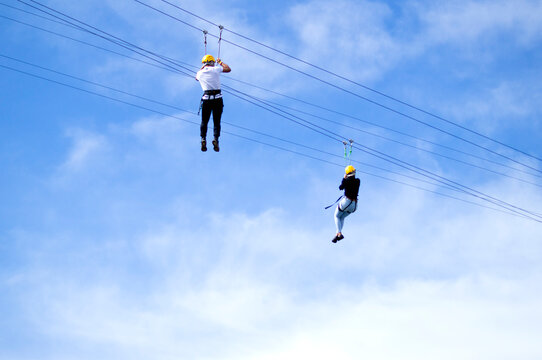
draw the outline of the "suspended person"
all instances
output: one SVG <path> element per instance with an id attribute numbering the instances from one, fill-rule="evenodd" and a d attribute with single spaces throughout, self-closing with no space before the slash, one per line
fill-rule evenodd
<path id="1" fill-rule="evenodd" d="M 332 241 L 334 243 L 343 239 L 342 229 L 343 227 L 345 218 L 356 211 L 357 207 L 357 201 L 360 184 L 360 180 L 355 177 L 356 171 L 352 165 L 348 165 L 345 169 L 345 174 L 339 187 L 340 190 L 344 190 L 344 196 L 340 199 L 334 215 L 337 232 Z"/>
<path id="2" fill-rule="evenodd" d="M 200 128 L 201 142 L 201 151 L 207 151 L 207 146 L 206 139 L 208 124 L 211 114 L 213 115 L 214 133 L 214 139 L 212 142 L 214 151 L 219 152 L 219 139 L 221 127 L 220 123 L 224 105 L 220 88 L 220 74 L 230 72 L 231 68 L 219 59 L 216 60 L 216 66 L 214 57 L 211 55 L 205 55 L 202 59 L 202 66 L 196 75 L 196 80 L 199 81 L 204 93 L 201 99 L 201 109 L 202 119 Z"/>

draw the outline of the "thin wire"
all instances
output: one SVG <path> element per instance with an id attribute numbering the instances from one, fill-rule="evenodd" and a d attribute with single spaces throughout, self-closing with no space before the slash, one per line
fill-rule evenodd
<path id="1" fill-rule="evenodd" d="M 2 15 L 0 17 L 47 33 L 70 40 L 107 52 L 152 66 L 160 69 L 179 73 L 178 69 L 174 68 L 170 65 L 143 54 L 133 49 L 114 41 L 114 40 L 107 38 L 86 29 L 72 25 L 72 24 L 62 22 L 47 18 L 31 12 L 24 11 L 24 12 L 44 19 L 56 23 L 76 29 L 99 37 L 131 51 L 154 61 L 153 63 L 124 54 L 81 40 L 62 34 L 34 25 L 15 19 Z M 197 66 L 183 62 L 177 59 L 173 59 L 165 56 L 160 56 L 165 60 L 191 72 L 192 70 L 187 67 L 197 68 Z M 157 65 L 156 63 L 162 64 L 166 66 Z"/>
<path id="2" fill-rule="evenodd" d="M 540 177 L 541 176 L 527 172 L 487 159 L 468 153 L 423 139 L 404 133 L 369 122 L 363 120 L 355 117 L 328 109 L 322 107 L 314 104 L 282 94 L 276 92 L 271 90 L 262 88 L 239 80 L 231 79 L 263 90 L 264 90 L 311 105 L 321 108 L 325 110 L 337 113 L 344 116 L 350 117 L 357 120 L 368 123 L 374 126 L 380 127 L 389 131 L 391 131 L 423 141 L 455 151 L 486 161 L 502 166 L 534 176 Z M 6 17 L 0 15 L 2 17 L 35 28 L 60 36 L 85 44 L 103 50 L 107 51 L 138 61 L 164 69 L 169 70 L 171 69 L 162 67 L 134 58 L 91 44 L 63 35 L 38 27 Z M 416 148 L 430 153 L 457 161 L 473 166 L 501 175 L 513 178 L 517 180 L 538 186 L 538 185 L 519 178 L 513 177 L 481 167 L 464 162 L 447 156 L 432 152 L 422 148 L 417 147 Z M 9 6 L 12 8 L 57 23 L 97 35 L 96 33 L 89 31 L 78 26 L 75 26 L 70 23 L 60 22 L 23 10 Z M 412 147 L 412 145 L 405 144 L 401 142 L 377 135 L 363 130 L 357 129 L 357 130 L 401 144 Z M 151 52 L 150 53 L 166 60 L 191 66 L 190 64 L 183 63 L 178 60 L 174 60 Z M 125 48 L 127 47 L 109 39 L 105 39 Z M 135 51 L 137 53 L 141 55 L 141 52 Z M 303 113 L 303 111 L 292 109 Z M 204 29 L 204 34 L 208 33 Z M 121 39 L 125 44 L 127 42 Z M 129 49 L 130 51 L 134 51 L 133 49 Z M 157 60 L 147 57 L 155 61 Z M 314 115 L 310 114 L 312 116 L 319 117 Z M 84 25 L 91 26 L 86 24 Z"/>
<path id="3" fill-rule="evenodd" d="M 139 105 L 134 104 L 126 101 L 75 86 L 25 71 L 13 68 L 12 67 L 0 64 L 0 67 L 16 72 L 37 78 L 73 89 L 87 93 L 135 107 L 141 109 L 153 112 L 161 115 L 175 118 L 198 126 L 200 122 L 196 122 L 165 113 Z M 317 151 L 333 156 L 338 156 L 335 154 L 329 153 L 304 145 L 287 140 L 244 127 L 225 122 L 223 123 L 248 131 L 276 139 L 285 142 Z M 96 85 L 141 99 L 143 99 L 147 101 L 164 105 L 163 103 L 136 95 L 127 93 L 121 90 L 110 88 L 112 87 L 94 83 L 92 84 Z M 314 157 L 282 148 L 280 149 L 288 151 L 332 164 L 340 166 L 340 164 L 334 163 Z M 402 175 L 404 174 L 395 173 L 398 175 L 407 177 L 417 181 L 421 181 L 434 185 L 436 184 L 419 179 Z M 375 168 L 379 169 L 393 173 L 393 172 L 386 169 L 376 167 Z M 177 107 L 169 105 L 165 105 L 178 110 L 179 110 Z M 87 81 L 76 77 L 72 77 L 82 81 Z M 397 181 L 382 177 L 382 178 L 392 181 L 398 182 Z M 380 177 L 382 176 L 366 173 L 375 176 Z M 50 71 L 57 73 L 54 69 Z M 367 164 L 365 165 L 374 167 L 374 166 Z M 411 185 L 406 183 L 402 183 L 406 185 Z M 180 109 L 180 110 L 185 111 L 187 110 Z M 65 75 L 71 77 L 71 75 Z"/>
<path id="4" fill-rule="evenodd" d="M 35 64 L 0 53 L 0 57 L 6 58 L 17 62 L 37 68 L 60 75 L 86 83 L 116 92 L 143 100 L 151 102 L 155 104 L 168 107 L 180 111 L 190 113 L 194 115 L 198 115 L 196 113 L 182 108 L 151 99 L 118 89 L 79 77 L 45 67 Z"/>
<path id="5" fill-rule="evenodd" d="M 234 46 L 261 57 L 290 69 L 318 81 L 359 98 L 387 110 L 421 124 L 452 137 L 484 150 L 535 171 L 542 173 L 542 170 L 533 167 L 510 157 L 469 140 L 421 120 L 373 100 L 359 94 L 303 71 L 281 62 L 264 55 L 228 40 L 223 38 L 222 40 Z M 162 14 L 180 22 L 187 25 L 188 23 L 174 16 L 154 7 L 139 0 L 133 0 L 139 3 Z M 191 24 L 187 26 L 198 29 L 198 28 Z M 210 33 L 209 36 L 218 37 L 215 35 Z"/>
<path id="6" fill-rule="evenodd" d="M 533 212 L 511 204 L 466 186 L 424 169 L 381 152 L 366 146 L 360 145 L 362 146 L 354 146 L 355 148 L 370 154 L 374 156 L 419 174 L 440 182 L 444 182 L 453 187 L 458 189 L 472 196 L 506 208 L 509 210 L 520 214 L 520 211 L 531 215 L 537 218 L 542 218 L 541 216 Z M 532 219 L 542 223 L 542 221 L 534 218 Z"/>
<path id="7" fill-rule="evenodd" d="M 59 24 L 77 29 L 75 26 L 69 25 L 64 22 L 59 21 L 43 16 L 34 13 L 17 7 L 12 6 L 8 4 L 2 3 L 0 3 L 2 6 L 10 8 L 17 11 L 32 15 L 36 17 Z"/>
<path id="8" fill-rule="evenodd" d="M 46 32 L 81 43 L 96 48 L 138 61 L 157 67 L 164 69 L 164 68 L 151 63 L 116 52 L 87 42 L 52 31 L 5 16 L 0 15 L 0 17 Z M 2 5 L 21 12 L 58 24 L 95 35 L 100 36 L 83 28 L 65 20 L 60 21 L 47 17 L 22 9 L 8 5 L 4 3 L 0 3 Z M 180 64 L 196 68 L 198 67 L 195 66 L 177 59 L 174 59 L 161 55 L 161 58 Z M 23 2 L 24 4 L 49 15 L 54 16 L 50 13 Z M 86 24 L 84 25 L 91 26 Z M 204 30 L 205 34 L 206 30 Z"/>
<path id="9" fill-rule="evenodd" d="M 279 62 L 264 55 L 259 54 L 251 50 L 231 42 L 224 38 L 223 41 L 268 59 L 269 60 L 278 63 L 291 69 L 335 88 L 341 90 L 387 110 L 402 116 L 440 132 L 474 146 L 489 152 L 493 154 L 528 168 L 537 172 L 542 173 L 542 171 L 529 165 L 481 145 L 445 130 L 409 115 L 382 104 L 334 84 L 302 71 L 285 64 Z M 138 1 L 140 0 L 133 0 Z"/>
<path id="10" fill-rule="evenodd" d="M 186 68 L 181 65 L 167 58 L 150 51 L 144 49 L 136 45 L 119 38 L 109 33 L 96 28 L 83 22 L 73 18 L 72 19 L 84 25 L 94 29 L 108 36 L 101 35 L 95 32 L 82 27 L 59 17 L 44 10 L 31 5 L 21 0 L 16 0 L 37 10 L 50 15 L 76 27 L 81 31 L 83 31 L 99 37 L 103 39 L 149 59 L 159 63 L 177 72 L 191 77 L 192 75 L 184 72 L 176 67 Z M 169 62 L 170 64 L 165 63 L 141 52 L 142 51 Z M 71 17 L 53 9 L 51 10 L 54 11 L 70 18 Z M 177 66 L 173 67 L 171 64 Z M 188 71 L 192 71 L 189 68 Z M 29 0 L 34 2 L 33 0 Z"/>
<path id="11" fill-rule="evenodd" d="M 117 55 L 122 57 L 149 65 L 160 69 L 165 70 L 172 72 L 179 73 L 170 67 L 161 66 L 153 62 L 152 63 L 144 60 L 140 59 L 124 54 L 84 41 L 65 35 L 52 31 L 30 24 L 11 18 L 1 15 L 0 14 L 0 18 L 2 18 L 21 24 L 50 34 L 77 42 L 97 49 Z M 67 25 L 66 23 L 61 25 Z M 32 14 L 38 16 L 40 15 Z M 53 21 L 55 20 L 47 19 Z"/>
<path id="12" fill-rule="evenodd" d="M 140 51 L 142 51 L 164 60 L 177 66 L 182 68 L 183 67 L 167 58 L 129 42 L 109 33 L 70 16 L 40 3 L 34 0 L 29 0 L 60 15 L 61 15 L 99 32 L 107 36 L 101 35 L 93 31 L 87 29 L 83 27 L 44 10 L 34 6 L 22 0 L 16 0 L 39 11 L 59 19 L 78 28 L 80 30 L 92 34 L 129 50 L 137 53 L 154 61 L 159 62 L 164 65 L 171 67 L 171 65 L 168 65 L 147 55 L 142 54 Z"/>
<path id="13" fill-rule="evenodd" d="M 490 201 L 487 198 L 481 198 L 487 201 Z M 311 125 L 318 127 L 318 128 L 322 128 L 313 124 Z M 326 136 L 333 138 L 333 137 L 326 134 Z M 333 134 L 333 132 L 331 132 L 328 130 L 328 132 Z M 503 202 L 502 203 L 509 205 L 509 204 Z M 128 43 L 121 39 L 123 42 Z M 341 140 L 335 139 L 335 140 L 340 141 Z M 101 30 L 98 29 L 100 32 Z M 141 49 L 144 50 L 144 49 L 140 48 Z M 426 175 L 424 175 L 425 177 Z M 315 130 L 315 129 L 312 129 Z M 20 0 L 19 0 L 20 1 Z M 103 32 L 103 31 L 102 32 Z M 129 44 L 129 43 L 128 44 Z M 146 51 L 146 50 L 145 51 Z M 148 52 L 148 51 L 147 51 Z M 294 116 L 295 117 L 295 116 Z M 310 128 L 310 127 L 309 128 Z M 422 174 L 423 175 L 423 174 Z M 522 210 L 523 210 L 523 209 Z"/>
<path id="14" fill-rule="evenodd" d="M 388 141 L 428 153 L 437 156 L 460 163 L 464 165 L 476 168 L 498 175 L 516 180 L 528 184 L 539 187 L 542 187 L 542 185 L 520 178 L 513 176 L 487 168 L 449 156 L 410 144 L 393 139 L 371 132 L 335 121 L 313 114 L 306 112 L 280 104 L 270 101 L 255 97 L 253 97 L 263 102 L 283 107 L 287 109 L 299 112 L 334 124 L 376 137 Z M 345 150 L 345 159 L 346 157 L 346 148 Z"/>
<path id="15" fill-rule="evenodd" d="M 237 82 L 274 94 L 320 109 L 370 125 L 391 132 L 420 141 L 452 151 L 487 162 L 532 176 L 542 178 L 542 175 L 537 174 L 510 166 L 502 163 L 467 152 L 445 145 L 441 144 L 400 131 L 390 128 L 344 113 L 313 103 L 294 97 L 272 90 L 261 87 L 241 80 L 228 77 L 229 80 Z M 300 110 L 294 110 L 302 113 Z M 278 106 L 284 106 L 283 104 Z"/>
<path id="16" fill-rule="evenodd" d="M 43 70 L 57 74 L 89 84 L 107 89 L 119 93 L 156 104 L 174 109 L 180 111 L 189 113 L 193 115 L 197 115 L 197 113 L 183 109 L 173 105 L 168 104 L 121 90 L 105 85 L 92 81 L 87 80 L 82 78 L 29 62 L 9 56 L 0 53 L 0 57 L 1 57 Z M 341 158 L 336 154 L 328 152 L 284 139 L 251 129 L 223 121 L 222 123 L 241 129 L 277 140 L 298 146 L 328 155 Z M 383 171 L 388 172 L 403 177 L 433 185 L 438 187 L 438 184 L 403 174 L 399 173 L 363 162 L 355 161 L 357 163 Z"/>
<path id="17" fill-rule="evenodd" d="M 510 207 L 537 217 L 541 217 L 532 212 L 508 203 L 456 182 L 409 163 L 366 146 L 361 146 L 364 148 L 355 147 L 369 154 L 396 165 L 416 173 L 452 187 L 469 195 L 482 199 L 491 203 L 502 206 L 509 209 L 511 211 L 516 212 L 516 210 L 510 209 Z M 317 125 L 309 121 L 300 118 L 283 110 L 277 109 L 292 117 L 311 125 L 315 128 L 302 124 L 301 125 L 342 143 L 341 135 Z M 279 114 L 283 117 L 296 123 L 300 124 L 298 121 L 286 116 Z M 328 134 L 323 133 L 320 130 L 327 132 Z M 247 96 L 249 95 L 239 92 Z"/>
<path id="18" fill-rule="evenodd" d="M 139 105 L 122 100 L 78 87 L 24 71 L 0 64 L 0 67 L 5 69 L 23 74 L 60 85 L 89 94 L 117 102 L 137 108 L 164 116 L 176 119 L 195 125 L 199 126 L 199 122 L 196 122 L 165 113 Z M 460 201 L 480 207 L 488 209 L 534 221 L 541 222 L 523 214 L 512 212 L 508 209 L 504 210 L 488 206 L 446 194 L 441 193 L 431 190 L 378 175 L 369 173 L 359 169 L 358 172 L 362 173 L 388 181 L 400 184 L 424 191 Z M 226 134 L 271 147 L 298 155 L 341 167 L 342 165 L 309 155 L 274 145 L 233 133 L 228 131 L 224 131 Z"/>
<path id="19" fill-rule="evenodd" d="M 541 217 L 530 211 L 513 205 L 456 182 L 409 163 L 398 159 L 366 146 L 354 147 L 383 160 L 392 163 L 403 168 L 447 185 L 467 194 L 491 203 L 504 207 L 513 212 L 519 212 L 508 207 L 510 207 L 529 214 L 536 217 Z M 265 109 L 285 118 L 308 128 L 330 138 L 342 143 L 341 135 L 288 113 L 282 110 L 278 109 L 292 117 L 296 118 L 315 127 L 313 128 L 298 121 L 261 106 Z M 328 134 L 323 133 L 320 130 L 327 132 Z M 239 92 L 247 96 L 249 95 Z M 540 220 L 534 219 L 535 220 L 541 222 Z"/>
<path id="20" fill-rule="evenodd" d="M 445 184 L 440 184 L 422 179 L 413 177 L 408 175 L 392 171 L 392 170 L 376 166 L 375 165 L 353 160 L 355 163 L 380 170 L 386 172 L 390 173 L 417 181 L 422 182 L 436 186 L 443 186 L 449 188 L 450 190 L 459 191 L 455 189 L 450 187 Z M 304 145 L 293 142 L 276 137 L 263 133 L 257 131 L 244 128 L 237 125 L 234 126 L 262 135 L 269 137 L 292 144 L 306 148 L 317 152 L 336 157 L 341 158 L 341 156 L 334 153 L 332 153 Z M 255 105 L 260 107 L 265 108 L 265 107 L 241 96 L 233 92 L 228 92 L 232 95 Z M 275 112 L 269 109 L 265 109 L 272 112 L 282 117 L 286 117 L 283 115 Z"/>
<path id="21" fill-rule="evenodd" d="M 442 121 L 457 127 L 503 146 L 539 161 L 542 161 L 542 159 L 526 152 L 476 131 L 431 112 L 406 102 L 360 83 L 338 74 L 330 70 L 326 69 L 270 46 L 246 36 L 224 27 L 224 30 L 244 39 L 252 42 L 283 55 L 331 75 L 384 97 L 411 108 Z M 209 20 L 195 14 L 166 0 L 160 0 L 163 2 L 193 16 L 216 26 L 216 24 Z"/>

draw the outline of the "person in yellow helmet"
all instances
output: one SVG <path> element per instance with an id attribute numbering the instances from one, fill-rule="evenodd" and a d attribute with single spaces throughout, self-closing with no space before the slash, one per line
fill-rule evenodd
<path id="1" fill-rule="evenodd" d="M 345 169 L 345 174 L 339 187 L 340 190 L 344 190 L 344 195 L 340 200 L 335 211 L 335 221 L 337 232 L 332 241 L 334 243 L 343 239 L 342 229 L 344 224 L 344 220 L 347 216 L 356 211 L 358 195 L 360 184 L 360 180 L 355 177 L 356 173 L 356 169 L 352 165 L 348 165 Z"/>
<path id="2" fill-rule="evenodd" d="M 213 148 L 217 153 L 219 150 L 219 139 L 221 127 L 220 123 L 223 110 L 223 101 L 220 86 L 220 74 L 230 72 L 231 68 L 220 59 L 216 59 L 211 55 L 205 55 L 202 59 L 202 66 L 196 75 L 196 79 L 200 84 L 204 93 L 201 99 L 201 109 L 202 119 L 200 128 L 201 142 L 201 150 L 207 152 L 206 139 L 208 124 L 211 114 L 213 115 L 214 133 Z"/>

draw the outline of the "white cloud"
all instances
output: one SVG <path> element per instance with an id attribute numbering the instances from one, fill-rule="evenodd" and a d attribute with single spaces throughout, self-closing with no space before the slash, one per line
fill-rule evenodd
<path id="1" fill-rule="evenodd" d="M 460 119 L 461 122 L 471 122 L 475 128 L 485 134 L 490 134 L 527 123 L 534 124 L 540 111 L 538 105 L 542 99 L 542 96 L 539 91 L 531 91 L 538 86 L 525 81 L 521 82 L 516 81 L 510 82 L 504 81 L 497 84 L 492 88 L 488 88 L 480 92 L 473 92 L 467 90 L 459 101 L 463 104 L 460 106 L 443 105 L 445 108 L 444 112 L 454 119 Z"/>
<path id="2" fill-rule="evenodd" d="M 340 358 L 351 359 L 365 358 L 378 359 L 400 358 L 405 359 L 433 359 L 437 357 L 443 359 L 472 358 L 480 359 L 509 358 L 514 356 L 518 348 L 510 343 L 521 344 L 527 358 L 533 359 L 540 354 L 541 348 L 536 345 L 535 336 L 525 331 L 532 313 L 539 318 L 536 302 L 540 297 L 539 287 L 534 291 L 526 290 L 527 283 L 516 284 L 492 278 L 466 278 L 455 281 L 406 281 L 386 290 L 370 286 L 359 292 L 339 294 L 325 309 L 311 308 L 309 317 L 288 336 L 288 340 L 276 348 L 267 349 L 250 358 L 266 359 L 279 358 L 292 359 L 311 355 L 318 359 L 324 359 L 337 350 Z M 536 295 L 525 301 L 515 298 L 516 291 L 524 294 L 525 290 Z M 303 309 L 299 309 L 301 318 L 305 316 Z"/>
<path id="3" fill-rule="evenodd" d="M 330 68 L 353 79 L 366 81 L 378 79 L 388 71 L 406 60 L 417 58 L 425 55 L 437 46 L 448 46 L 474 49 L 480 46 L 482 40 L 492 39 L 483 46 L 485 56 L 489 56 L 499 50 L 502 35 L 510 36 L 515 43 L 522 46 L 531 45 L 540 40 L 542 24 L 542 3 L 538 1 L 502 1 L 410 2 L 401 5 L 401 11 L 394 10 L 385 3 L 376 1 L 353 1 L 345 0 L 330 2 L 316 0 L 294 5 L 288 17 L 289 24 L 299 39 L 299 56 L 325 68 Z"/>
<path id="4" fill-rule="evenodd" d="M 92 133 L 78 129 L 72 129 L 67 131 L 67 136 L 74 140 L 66 160 L 61 167 L 64 170 L 71 172 L 83 169 L 93 158 L 105 150 L 107 146 L 106 138 L 99 134 Z"/>
<path id="5" fill-rule="evenodd" d="M 40 249 L 40 256 L 6 285 L 20 289 L 27 317 L 32 318 L 43 343 L 63 342 L 64 346 L 44 347 L 50 358 L 179 359 L 353 358 L 482 359 L 514 358 L 520 348 L 524 359 L 540 359 L 540 282 L 541 229 L 538 224 L 372 182 L 364 183 L 358 212 L 346 219 L 345 240 L 335 247 L 329 242 L 334 232 L 332 212 L 321 212 L 322 194 L 328 194 L 328 187 L 305 188 L 308 176 L 296 176 L 288 188 L 281 189 L 284 209 L 269 208 L 274 181 L 299 170 L 302 166 L 285 166 L 246 151 L 232 160 L 227 151 L 202 156 L 197 149 L 198 131 L 195 125 L 187 137 L 178 120 L 152 117 L 135 122 L 127 128 L 111 126 L 103 135 L 74 129 L 69 136 L 75 140 L 62 169 L 71 171 L 91 169 L 97 178 L 106 178 L 99 186 L 91 180 L 75 190 L 94 198 L 82 206 L 90 224 L 83 230 L 48 227 L 30 243 Z M 479 41 L 489 34 L 513 28 L 522 40 L 535 40 L 541 31 L 536 2 L 519 11 L 503 2 L 440 8 L 428 6 L 419 11 L 426 27 L 406 36 L 388 31 L 395 15 L 387 5 L 378 2 L 344 0 L 337 2 L 311 2 L 294 5 L 288 18 L 300 41 L 272 37 L 227 6 L 210 7 L 200 1 L 189 5 L 192 10 L 214 20 L 227 18 L 231 28 L 277 47 L 292 49 L 302 57 L 361 79 L 376 79 L 404 59 L 421 55 L 436 45 Z M 295 90 L 296 86 L 284 70 L 235 48 L 223 47 L 223 53 L 233 68 L 233 76 Z M 504 113 L 520 115 L 523 107 L 512 100 L 515 88 L 504 84 L 486 95 Z M 140 9 L 136 24 L 157 38 L 167 32 L 176 34 L 170 22 Z M 490 193 L 515 195 L 524 207 L 537 208 L 542 202 L 540 193 L 496 183 Z M 119 73 L 116 82 L 127 82 L 122 71 L 135 75 L 136 83 L 149 76 L 138 67 L 124 68 L 121 62 L 102 65 L 101 77 Z M 245 192 L 263 167 L 271 168 L 269 181 L 257 192 Z M 195 33 L 189 47 L 172 50 L 200 61 L 196 45 L 202 50 L 201 35 Z M 67 227 L 85 215 L 57 211 Z M 221 193 L 239 194 L 239 204 L 219 204 Z M 176 84 L 168 73 L 169 94 L 176 94 L 189 83 Z M 471 108 L 482 114 L 492 110 L 473 102 Z M 103 167 L 117 168 L 116 178 L 106 176 Z M 232 206 L 256 208 L 257 212 L 230 210 Z M 92 249 L 81 245 L 80 238 L 92 238 Z M 66 261 L 71 256 L 61 244 L 69 245 L 77 260 Z M 109 1 L 122 14 L 125 4 Z M 108 152 L 104 167 L 94 166 Z M 170 47 L 172 42 L 162 41 L 157 49 Z M 51 197 L 50 206 L 56 209 L 57 197 Z M 62 200 L 76 201 L 72 192 Z M 528 21 L 517 26 L 522 14 Z M 199 86 L 193 81 L 193 88 L 199 96 Z M 311 169 L 310 175 L 326 176 Z M 211 204 L 227 208 L 219 212 Z M 132 12 L 123 15 L 131 21 Z M 201 180 L 192 173 L 204 174 Z"/>
<path id="6" fill-rule="evenodd" d="M 288 17 L 289 22 L 299 40 L 299 56 L 325 68 L 337 69 L 338 74 L 346 74 L 354 79 L 374 79 L 395 62 L 402 51 L 400 45 L 387 30 L 386 23 L 393 15 L 387 4 L 367 1 L 355 2 L 342 0 L 333 2 L 313 1 L 296 5 L 292 8 Z"/>
<path id="7" fill-rule="evenodd" d="M 430 2 L 425 9 L 420 11 L 420 17 L 427 28 L 427 35 L 434 43 L 450 43 L 469 46 L 489 36 L 496 37 L 511 33 L 517 43 L 526 45 L 539 40 L 542 27 L 542 5 L 541 1 L 521 0 L 513 2 L 502 0 L 500 1 L 486 1 Z M 499 41 L 495 37 L 492 41 Z"/>
<path id="8" fill-rule="evenodd" d="M 444 97 L 445 105 L 437 105 L 443 98 L 431 99 L 430 107 L 439 108 L 438 112 L 462 122 L 476 120 L 474 127 L 484 132 L 490 133 L 504 126 L 517 125 L 518 120 L 538 113 L 540 98 L 539 86 L 523 75 L 508 78 L 503 70 L 497 75 L 487 68 L 487 75 L 492 81 L 473 80 L 491 63 L 497 64 L 500 59 L 519 48 L 533 48 L 540 42 L 542 31 L 542 1 L 487 1 L 425 2 L 421 1 L 404 3 L 399 10 L 381 2 L 343 0 L 338 2 L 309 1 L 292 7 L 289 18 L 290 25 L 299 36 L 301 58 L 314 59 L 314 63 L 346 76 L 355 81 L 370 82 L 384 79 L 389 72 L 413 61 L 419 61 L 421 67 L 441 67 L 438 76 L 449 73 L 444 79 L 453 77 L 465 84 L 473 83 L 463 89 L 464 97 Z M 416 87 L 411 92 L 406 85 L 402 99 L 413 98 Z M 428 101 L 427 94 L 414 100 L 414 104 L 422 104 Z M 505 41 L 510 50 L 503 47 Z"/>
<path id="9" fill-rule="evenodd" d="M 138 120 L 133 123 L 128 131 L 137 138 L 141 140 L 152 140 L 159 144 L 167 138 L 173 135 L 178 138 L 182 130 L 186 127 L 183 120 L 189 121 L 198 125 L 198 118 L 193 116 L 193 114 L 181 113 L 179 114 L 172 114 L 172 117 L 168 117 L 154 116 Z"/>
<path id="10" fill-rule="evenodd" d="M 539 304 L 542 299 L 539 258 L 542 253 L 541 230 L 538 224 L 405 191 L 382 188 L 378 191 L 362 190 L 358 212 L 346 219 L 346 239 L 334 246 L 329 240 L 333 232 L 332 214 L 307 209 L 296 201 L 294 209 L 271 209 L 255 214 L 212 212 L 175 198 L 167 220 L 155 219 L 145 233 L 138 233 L 117 249 L 99 241 L 91 255 L 82 253 L 76 269 L 51 267 L 42 260 L 33 268 L 45 270 L 47 282 L 41 284 L 33 283 L 31 273 L 24 276 L 32 302 L 32 312 L 37 328 L 51 339 L 66 339 L 68 345 L 50 354 L 50 358 L 95 358 L 99 353 L 103 359 L 183 358 L 260 359 L 313 357 L 317 359 L 339 354 L 341 358 L 404 359 L 464 358 L 489 359 L 512 358 L 520 347 L 524 359 L 537 359 L 542 351 L 537 341 L 542 331 Z M 513 191 L 528 207 L 541 203 L 540 194 L 518 188 Z M 509 185 L 496 183 L 490 192 L 501 192 Z M 81 269 L 93 269 L 83 282 L 80 278 Z M 96 263 L 95 254 L 107 254 L 107 260 Z M 308 193 L 323 193 L 321 188 Z M 82 348 L 86 349 L 84 354 L 75 353 Z"/>
<path id="11" fill-rule="evenodd" d="M 236 277 L 195 285 L 200 291 L 189 291 L 183 283 L 171 284 L 171 288 L 153 294 L 145 300 L 133 298 L 116 290 L 89 287 L 53 288 L 56 293 L 54 303 L 46 304 L 47 324 L 44 329 L 50 336 L 66 338 L 72 343 L 92 350 L 79 358 L 89 358 L 101 352 L 96 348 L 117 348 L 116 358 L 147 358 L 151 356 L 162 359 L 185 357 L 196 359 L 218 358 L 225 359 L 296 359 L 309 356 L 322 360 L 334 352 L 347 360 L 365 357 L 376 359 L 402 358 L 407 359 L 453 359 L 462 358 L 485 359 L 507 359 L 517 355 L 518 348 L 522 349 L 522 359 L 537 359 L 542 353 L 537 340 L 542 332 L 541 324 L 542 316 L 538 305 L 542 299 L 539 277 L 533 276 L 520 279 L 508 279 L 484 276 L 472 276 L 449 280 L 405 280 L 391 286 L 366 285 L 359 288 L 340 289 L 329 283 L 323 294 L 308 299 L 298 293 L 251 280 L 251 274 L 237 272 Z M 69 354 L 69 347 L 57 355 Z"/>

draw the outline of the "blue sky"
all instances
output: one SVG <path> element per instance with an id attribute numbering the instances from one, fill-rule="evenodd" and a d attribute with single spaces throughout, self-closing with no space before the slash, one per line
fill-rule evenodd
<path id="1" fill-rule="evenodd" d="M 273 113 L 226 92 L 220 153 L 199 151 L 198 107 L 201 88 L 192 77 L 151 65 L 153 61 L 96 36 L 43 18 L 38 2 L 196 71 L 204 51 L 202 32 L 133 1 L 0 1 L 0 163 L 3 169 L 0 184 L 0 359 L 329 359 L 487 359 L 541 359 L 542 225 L 482 199 L 455 190 L 364 151 L 365 147 L 443 177 L 537 216 L 542 213 L 541 111 L 542 91 L 542 1 L 264 1 L 227 0 L 217 3 L 173 0 L 175 4 L 225 28 L 220 55 L 233 71 L 223 77 L 223 85 L 250 95 L 250 102 L 271 101 Z M 345 161 L 340 139 L 354 139 L 352 161 L 362 182 L 357 212 L 346 219 L 343 242 L 331 244 L 334 233 L 333 211 L 323 209 L 337 198 Z M 141 1 L 218 36 L 218 28 L 159 0 Z M 303 63 L 238 36 L 234 32 L 301 59 Z M 209 35 L 207 52 L 218 53 L 217 39 Z M 363 86 L 341 79 L 309 64 L 331 71 Z M 522 152 L 495 143 L 495 139 Z M 278 116 L 282 108 L 291 115 Z"/>

